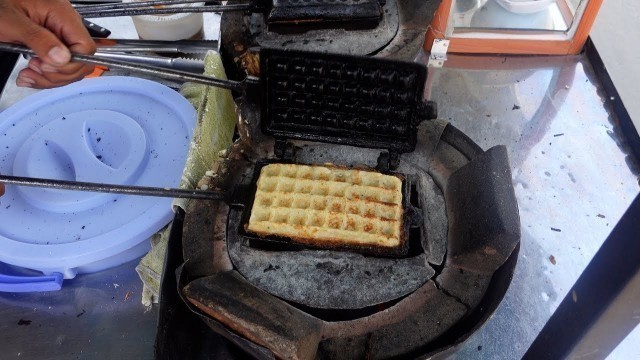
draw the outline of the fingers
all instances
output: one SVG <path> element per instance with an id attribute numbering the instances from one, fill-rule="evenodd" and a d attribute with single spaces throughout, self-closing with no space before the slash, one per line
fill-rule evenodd
<path id="1" fill-rule="evenodd" d="M 0 23 L 4 24 L 0 35 L 0 40 L 13 42 L 22 43 L 34 50 L 39 58 L 30 60 L 29 68 L 22 71 L 16 82 L 19 86 L 24 86 L 36 88 L 45 88 L 64 85 L 81 79 L 93 70 L 93 66 L 80 63 L 70 63 L 71 53 L 94 54 L 96 47 L 80 17 L 67 0 L 31 0 L 27 1 L 13 0 L 0 0 Z"/>
<path id="2" fill-rule="evenodd" d="M 60 39 L 53 33 L 44 27 L 38 24 L 17 9 L 9 7 L 0 9 L 0 20 L 3 24 L 2 38 L 7 41 L 20 43 L 24 44 L 36 52 L 37 55 L 45 61 L 55 65 L 63 65 L 69 62 L 71 55 L 70 51 Z"/>
<path id="3" fill-rule="evenodd" d="M 36 88 L 38 89 L 56 87 L 64 85 L 82 79 L 93 71 L 93 66 L 80 63 L 70 63 L 64 66 L 54 68 L 37 58 L 29 60 L 28 68 L 23 69 L 18 75 L 16 82 L 17 86 Z"/>
<path id="4" fill-rule="evenodd" d="M 47 20 L 47 27 L 62 40 L 73 53 L 86 54 L 93 54 L 96 50 L 96 45 L 83 23 L 81 16 L 75 11 L 67 0 L 46 0 L 51 7 L 50 11 L 50 15 Z"/>
<path id="5" fill-rule="evenodd" d="M 0 183 L 0 196 L 2 196 L 5 192 L 4 184 Z"/>

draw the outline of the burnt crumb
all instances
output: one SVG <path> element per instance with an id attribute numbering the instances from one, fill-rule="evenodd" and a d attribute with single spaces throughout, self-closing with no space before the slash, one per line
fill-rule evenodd
<path id="1" fill-rule="evenodd" d="M 515 104 L 514 103 L 512 110 L 519 110 L 521 107 Z"/>
<path id="2" fill-rule="evenodd" d="M 81 309 L 83 310 L 75 316 L 78 318 L 85 314 L 86 313 L 85 309 Z"/>
<path id="3" fill-rule="evenodd" d="M 561 232 L 561 229 L 551 227 L 550 229 L 553 231 L 557 232 Z"/>
<path id="4" fill-rule="evenodd" d="M 81 229 L 85 229 L 86 226 L 84 224 L 81 228 Z"/>
<path id="5" fill-rule="evenodd" d="M 556 260 L 554 256 L 552 255 L 549 256 L 549 261 L 553 264 L 551 265 L 556 265 Z"/>
<path id="6" fill-rule="evenodd" d="M 481 351 L 483 347 L 481 346 L 483 345 L 478 345 L 477 348 L 478 351 Z"/>
<path id="7" fill-rule="evenodd" d="M 96 140 L 98 143 L 101 142 L 101 137 L 98 137 Z"/>
<path id="8" fill-rule="evenodd" d="M 31 320 L 21 319 L 20 319 L 17 324 L 20 326 L 27 326 L 31 324 L 32 322 Z"/>
<path id="9" fill-rule="evenodd" d="M 62 120 L 66 120 L 66 116 L 65 118 L 63 115 Z"/>
<path id="10" fill-rule="evenodd" d="M 272 264 L 268 264 L 270 265 L 262 271 L 265 273 L 269 271 L 275 271 L 276 269 Z"/>
<path id="11" fill-rule="evenodd" d="M 371 276 L 371 272 L 369 271 L 364 271 L 365 275 L 370 276 Z"/>
<path id="12" fill-rule="evenodd" d="M 563 133 L 557 133 L 559 134 L 555 134 L 552 136 L 557 137 L 562 136 L 565 134 Z"/>
<path id="13" fill-rule="evenodd" d="M 102 157 L 101 155 L 97 155 L 96 157 L 99 161 L 100 159 L 101 161 Z"/>
<path id="14" fill-rule="evenodd" d="M 89 128 L 88 127 L 87 132 L 90 132 L 92 130 Z"/>
<path id="15" fill-rule="evenodd" d="M 597 217 L 600 218 L 605 218 L 605 215 L 601 214 L 598 214 Z"/>

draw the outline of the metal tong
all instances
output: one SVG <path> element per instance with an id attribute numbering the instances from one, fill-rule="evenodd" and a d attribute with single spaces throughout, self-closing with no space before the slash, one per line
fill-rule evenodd
<path id="1" fill-rule="evenodd" d="M 205 1 L 189 0 L 153 0 L 151 1 L 90 5 L 83 5 L 75 6 L 76 11 L 82 16 L 86 18 L 96 18 L 126 16 L 149 15 L 162 15 L 182 13 L 196 13 L 215 12 L 238 11 L 258 12 L 266 9 L 270 2 L 263 0 L 254 0 L 242 3 L 222 5 L 218 3 L 214 5 L 186 6 L 181 6 L 175 7 L 172 5 L 187 4 L 195 4 L 202 3 Z"/>
<path id="2" fill-rule="evenodd" d="M 200 57 L 208 51 L 217 49 L 218 41 L 198 40 L 162 41 L 148 40 L 103 39 L 94 39 L 99 50 L 93 55 L 101 58 L 121 60 L 136 63 L 182 70 L 201 74 L 204 70 L 204 61 L 202 58 L 194 59 L 189 56 L 196 54 Z M 149 53 L 189 54 L 180 56 L 187 56 L 185 57 L 167 57 L 154 55 Z"/>
<path id="3" fill-rule="evenodd" d="M 101 65 L 113 68 L 121 69 L 175 81 L 180 82 L 193 82 L 226 89 L 238 92 L 243 92 L 248 83 L 257 83 L 258 79 L 254 77 L 248 77 L 242 81 L 223 80 L 208 76 L 185 71 L 170 69 L 156 66 L 116 59 L 109 59 L 93 55 L 72 54 L 71 60 L 97 65 Z M 22 54 L 29 56 L 37 56 L 35 52 L 23 46 L 9 43 L 4 43 L 0 42 L 0 51 L 4 51 Z"/>
<path id="4" fill-rule="evenodd" d="M 111 39 L 93 38 L 96 44 L 99 52 L 144 52 L 169 53 L 203 54 L 210 50 L 217 50 L 219 43 L 217 40 L 179 40 L 175 41 L 153 40 L 123 39 Z"/>
<path id="5" fill-rule="evenodd" d="M 124 39 L 113 39 L 93 38 L 97 46 L 97 52 L 93 55 L 102 58 L 121 60 L 130 62 L 170 68 L 197 73 L 202 73 L 204 70 L 204 64 L 203 55 L 212 50 L 218 50 L 219 41 L 215 40 L 180 40 L 174 41 L 152 40 Z M 165 57 L 148 53 L 158 53 L 181 54 L 180 57 Z"/>

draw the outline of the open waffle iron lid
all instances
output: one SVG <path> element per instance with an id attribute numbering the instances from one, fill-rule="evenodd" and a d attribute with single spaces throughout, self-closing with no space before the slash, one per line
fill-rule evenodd
<path id="1" fill-rule="evenodd" d="M 417 125 L 423 120 L 436 118 L 437 109 L 433 101 L 422 102 L 427 73 L 426 68 L 420 64 L 367 57 L 263 48 L 260 52 L 262 87 L 263 94 L 261 124 L 263 132 L 278 139 L 296 139 L 381 149 L 397 154 L 414 151 L 417 142 L 416 131 Z"/>

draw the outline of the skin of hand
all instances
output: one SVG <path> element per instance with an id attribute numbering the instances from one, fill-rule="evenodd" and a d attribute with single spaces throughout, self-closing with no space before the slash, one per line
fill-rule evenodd
<path id="1" fill-rule="evenodd" d="M 0 185 L 0 196 L 2 196 L 4 194 L 5 190 L 4 186 L 1 182 Z"/>
<path id="2" fill-rule="evenodd" d="M 93 66 L 77 62 L 70 62 L 71 53 L 91 55 L 95 52 L 96 46 L 83 24 L 82 19 L 67 0 L 0 0 L 0 41 L 22 44 L 32 49 L 39 57 L 30 60 L 27 68 L 20 71 L 16 82 L 18 86 L 42 89 L 61 86 L 81 79 L 93 71 Z"/>

